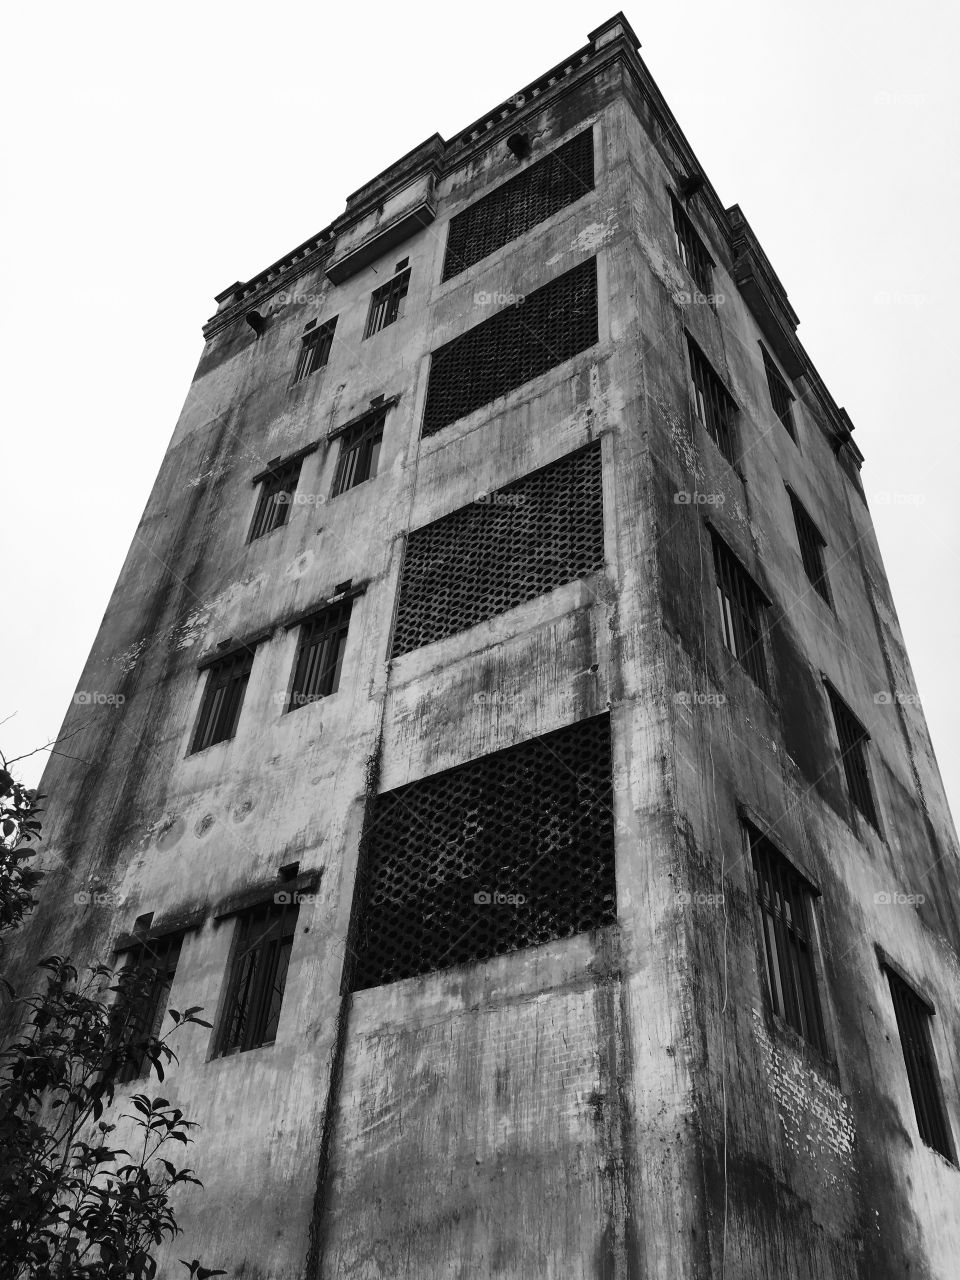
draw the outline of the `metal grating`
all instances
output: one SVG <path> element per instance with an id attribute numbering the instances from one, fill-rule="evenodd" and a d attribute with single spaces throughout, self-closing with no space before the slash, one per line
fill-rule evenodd
<path id="1" fill-rule="evenodd" d="M 369 833 L 364 876 L 358 891 L 357 933 L 352 988 L 358 990 L 488 958 L 610 924 L 616 917 L 609 716 L 593 718 L 378 796 Z"/>
<path id="2" fill-rule="evenodd" d="M 600 442 L 591 445 L 478 500 L 409 535 L 404 559 L 391 657 L 454 634 L 568 582 L 603 568 L 602 476 Z"/>
<path id="3" fill-rule="evenodd" d="M 698 417 L 727 461 L 734 465 L 736 460 L 735 443 L 735 421 L 737 406 L 693 339 L 687 334 L 690 365 L 695 394 L 695 400 Z"/>
<path id="4" fill-rule="evenodd" d="M 596 258 L 588 260 L 433 352 L 422 433 L 428 437 L 452 422 L 560 364 L 598 341 Z"/>
<path id="5" fill-rule="evenodd" d="M 718 536 L 713 535 L 714 562 L 723 641 L 727 649 L 740 663 L 764 692 L 770 693 L 763 644 L 763 624 L 764 598 L 734 555 Z"/>
<path id="6" fill-rule="evenodd" d="M 818 528 L 793 492 L 789 491 L 803 567 L 810 582 L 825 601 L 830 605 L 830 598 L 823 553 L 826 543 Z"/>
<path id="7" fill-rule="evenodd" d="M 592 129 L 587 129 L 538 162 L 470 206 L 450 221 L 442 278 L 448 280 L 521 235 L 578 199 L 594 187 L 594 153 Z"/>
<path id="8" fill-rule="evenodd" d="M 949 1126 L 943 1106 L 930 1036 L 931 1012 L 925 1004 L 900 977 L 888 969 L 887 973 L 913 1102 L 920 1136 L 924 1143 L 955 1164 Z"/>
<path id="9" fill-rule="evenodd" d="M 879 832 L 879 820 L 875 804 L 867 766 L 866 745 L 870 736 L 835 690 L 827 683 L 827 690 L 832 709 L 849 796 L 855 806 L 873 827 Z"/>
<path id="10" fill-rule="evenodd" d="M 763 926 L 763 939 L 768 991 L 773 1011 L 822 1052 L 826 1054 L 826 1042 L 813 956 L 812 892 L 808 884 L 769 841 L 753 828 L 748 828 Z"/>

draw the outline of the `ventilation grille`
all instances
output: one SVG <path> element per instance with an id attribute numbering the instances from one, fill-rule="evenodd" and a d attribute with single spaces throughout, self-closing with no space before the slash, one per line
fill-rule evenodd
<path id="1" fill-rule="evenodd" d="M 354 991 L 510 952 L 612 923 L 616 916 L 609 718 L 602 715 L 378 796 L 360 893 Z"/>
<path id="2" fill-rule="evenodd" d="M 454 634 L 568 582 L 596 571 L 603 567 L 603 522 L 600 442 L 594 444 L 495 492 L 481 495 L 472 504 L 409 534 L 404 561 L 391 657 Z"/>
<path id="3" fill-rule="evenodd" d="M 433 352 L 422 434 L 428 437 L 454 421 L 554 367 L 598 341 L 596 259 L 590 259 L 513 305 L 500 312 Z"/>
<path id="4" fill-rule="evenodd" d="M 446 281 L 526 232 L 594 188 L 594 157 L 592 129 L 588 129 L 463 211 L 450 222 L 442 279 Z"/>

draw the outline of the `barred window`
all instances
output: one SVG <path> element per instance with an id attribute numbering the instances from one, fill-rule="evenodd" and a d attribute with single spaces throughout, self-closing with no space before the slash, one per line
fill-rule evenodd
<path id="1" fill-rule="evenodd" d="M 714 533 L 713 538 L 713 552 L 723 643 L 764 692 L 770 692 L 763 642 L 763 614 L 767 601 L 752 579 L 723 541 Z"/>
<path id="2" fill-rule="evenodd" d="M 567 583 L 603 568 L 603 517 L 600 443 L 595 443 L 492 493 L 480 494 L 472 504 L 409 534 L 405 551 L 391 657 L 456 633 Z"/>
<path id="3" fill-rule="evenodd" d="M 250 542 L 262 537 L 285 524 L 300 475 L 302 459 L 297 458 L 292 461 L 282 465 L 271 471 L 261 481 L 255 509 L 248 537 Z"/>
<path id="4" fill-rule="evenodd" d="M 376 476 L 381 448 L 386 414 L 386 410 L 369 420 L 359 423 L 355 428 L 341 436 L 340 454 L 334 483 L 332 496 L 336 496 L 363 482 Z"/>
<path id="5" fill-rule="evenodd" d="M 568 206 L 594 187 L 594 153 L 592 129 L 587 129 L 464 210 L 450 221 L 442 278 L 448 280 Z"/>
<path id="6" fill-rule="evenodd" d="M 238 917 L 236 946 L 231 967 L 225 1011 L 217 1053 L 224 1056 L 274 1043 L 276 1037 L 299 909 L 295 903 L 265 903 Z"/>
<path id="7" fill-rule="evenodd" d="M 294 677 L 288 710 L 292 710 L 334 693 L 338 690 L 349 625 L 352 601 L 347 601 L 334 607 L 324 610 L 302 624 Z"/>
<path id="8" fill-rule="evenodd" d="M 609 716 L 604 714 L 377 796 L 358 885 L 356 955 L 352 986 L 357 990 L 484 959 L 614 923 L 616 914 Z"/>
<path id="9" fill-rule="evenodd" d="M 814 522 L 796 496 L 792 491 L 788 491 L 793 511 L 799 546 L 804 570 L 810 582 L 825 601 L 831 604 L 823 552 L 826 546 L 825 540 Z"/>
<path id="10" fill-rule="evenodd" d="M 434 434 L 450 423 L 535 378 L 598 342 L 596 259 L 590 259 L 527 296 L 523 301 L 508 307 L 436 350 L 432 357 L 422 433 L 425 437 Z"/>
<path id="11" fill-rule="evenodd" d="M 130 959 L 130 966 L 137 970 L 143 981 L 142 997 L 130 1011 L 127 1023 L 121 1030 L 121 1044 L 128 1047 L 127 1055 L 117 1074 L 117 1081 L 122 1084 L 138 1078 L 146 1072 L 149 1063 L 143 1049 L 136 1050 L 137 1043 L 160 1034 L 182 946 L 183 933 L 172 933 L 141 944 Z"/>
<path id="12" fill-rule="evenodd" d="M 299 382 L 321 369 L 328 363 L 338 316 L 316 328 L 308 327 L 301 340 L 301 346 L 295 371 L 294 381 Z"/>
<path id="13" fill-rule="evenodd" d="M 253 650 L 245 648 L 209 666 L 206 676 L 206 684 L 191 749 L 195 753 L 234 736 L 253 662 Z"/>
<path id="14" fill-rule="evenodd" d="M 867 746 L 869 734 L 834 688 L 826 683 L 837 735 L 848 793 L 852 802 L 872 827 L 879 832 L 879 820 L 870 780 L 867 762 Z"/>
<path id="15" fill-rule="evenodd" d="M 793 396 L 768 351 L 761 344 L 761 348 L 772 406 L 778 418 L 786 428 L 792 439 L 796 442 L 796 433 L 792 410 Z"/>
<path id="16" fill-rule="evenodd" d="M 887 974 L 919 1132 L 922 1141 L 952 1163 L 956 1162 L 949 1125 L 943 1102 L 930 1031 L 933 1009 L 902 979 L 888 968 Z"/>
<path id="17" fill-rule="evenodd" d="M 825 1055 L 827 1048 L 814 960 L 814 940 L 812 918 L 814 892 L 805 880 L 767 838 L 747 825 L 762 923 L 762 935 L 768 997 L 773 1011 Z"/>
<path id="18" fill-rule="evenodd" d="M 678 255 L 688 270 L 699 290 L 705 294 L 710 294 L 711 290 L 713 262 L 703 242 L 691 220 L 676 198 L 671 195 L 675 241 Z"/>
<path id="19" fill-rule="evenodd" d="M 410 269 L 406 268 L 372 293 L 367 322 L 364 334 L 364 339 L 371 337 L 399 319 L 403 313 L 403 303 L 408 291 L 410 278 Z"/>
<path id="20" fill-rule="evenodd" d="M 736 462 L 735 439 L 735 421 L 737 406 L 693 339 L 687 334 L 691 374 L 694 387 L 696 408 L 699 419 L 727 460 L 732 465 Z"/>

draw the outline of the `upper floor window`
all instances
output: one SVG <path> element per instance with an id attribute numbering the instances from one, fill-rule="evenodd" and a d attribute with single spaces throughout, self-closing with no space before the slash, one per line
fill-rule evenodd
<path id="1" fill-rule="evenodd" d="M 793 396 L 768 351 L 761 346 L 772 406 L 777 416 L 793 439 L 796 443 L 796 432 L 792 408 Z"/>
<path id="2" fill-rule="evenodd" d="M 117 1075 L 118 1083 L 125 1083 L 143 1075 L 147 1066 L 147 1057 L 141 1046 L 139 1050 L 135 1047 L 145 1039 L 160 1034 L 182 946 L 183 933 L 173 933 L 139 944 L 129 963 L 137 971 L 139 997 L 130 1011 L 127 1023 L 120 1031 L 121 1044 L 128 1047 L 125 1060 Z"/>
<path id="3" fill-rule="evenodd" d="M 816 590 L 827 603 L 831 604 L 824 557 L 825 540 L 814 522 L 793 492 L 788 490 L 792 507 L 803 566 L 809 580 Z"/>
<path id="4" fill-rule="evenodd" d="M 297 656 L 293 685 L 288 706 L 289 711 L 334 693 L 338 689 L 346 644 L 351 610 L 351 600 L 324 610 L 303 623 Z"/>
<path id="5" fill-rule="evenodd" d="M 747 825 L 762 925 L 762 936 L 768 995 L 773 1011 L 820 1051 L 826 1053 L 826 1042 L 814 960 L 813 905 L 814 892 L 806 881 L 768 839 Z"/>
<path id="6" fill-rule="evenodd" d="M 326 365 L 329 359 L 338 317 L 334 317 L 317 328 L 311 326 L 316 322 L 311 322 L 301 339 L 301 345 L 293 381 L 298 382 L 311 375 Z"/>
<path id="7" fill-rule="evenodd" d="M 831 705 L 849 797 L 855 806 L 873 827 L 879 832 L 879 820 L 870 780 L 867 759 L 867 746 L 869 734 L 834 688 L 827 682 L 826 687 Z"/>
<path id="8" fill-rule="evenodd" d="M 696 408 L 700 421 L 711 436 L 725 458 L 733 465 L 736 459 L 735 446 L 735 421 L 737 406 L 721 381 L 694 340 L 687 334 L 691 374 L 694 387 Z"/>
<path id="9" fill-rule="evenodd" d="M 238 919 L 236 945 L 230 970 L 228 991 L 217 1051 L 219 1055 L 227 1055 L 273 1043 L 276 1038 L 298 914 L 297 904 L 269 902 L 244 912 Z"/>
<path id="10" fill-rule="evenodd" d="M 340 454 L 333 489 L 334 497 L 363 482 L 376 476 L 382 442 L 386 409 L 368 416 L 341 436 Z"/>
<path id="11" fill-rule="evenodd" d="M 260 489 L 249 534 L 248 541 L 254 541 L 286 523 L 301 469 L 302 459 L 298 458 L 267 471 L 260 483 Z"/>
<path id="12" fill-rule="evenodd" d="M 671 196 L 675 241 L 678 254 L 701 292 L 708 295 L 711 291 L 713 262 L 691 220 L 675 197 Z"/>
<path id="13" fill-rule="evenodd" d="M 723 541 L 713 534 L 713 553 L 723 641 L 726 647 L 765 693 L 770 691 L 764 651 L 763 634 L 763 614 L 767 601 L 752 579 Z"/>
<path id="14" fill-rule="evenodd" d="M 402 317 L 404 302 L 408 291 L 410 278 L 410 270 L 408 266 L 395 275 L 392 279 L 372 292 L 364 339 L 369 338 Z"/>
<path id="15" fill-rule="evenodd" d="M 920 1136 L 923 1142 L 951 1162 L 956 1163 L 948 1120 L 943 1102 L 930 1031 L 934 1010 L 900 977 L 888 968 L 887 972 L 906 1069 Z"/>
<path id="16" fill-rule="evenodd" d="M 236 731 L 245 692 L 252 666 L 254 650 L 243 648 L 230 655 L 211 664 L 207 669 L 205 689 L 191 748 L 191 754 L 203 750 L 209 746 L 232 738 Z"/>

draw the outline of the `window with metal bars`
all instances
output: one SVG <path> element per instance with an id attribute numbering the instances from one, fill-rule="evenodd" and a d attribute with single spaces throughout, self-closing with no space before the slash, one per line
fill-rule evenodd
<path id="1" fill-rule="evenodd" d="M 285 525 L 299 478 L 302 463 L 302 459 L 298 458 L 271 471 L 261 482 L 248 539 L 251 542 Z"/>
<path id="2" fill-rule="evenodd" d="M 129 1012 L 127 1024 L 120 1031 L 121 1045 L 127 1048 L 126 1056 L 117 1074 L 118 1083 L 126 1083 L 143 1075 L 149 1063 L 142 1047 L 138 1051 L 135 1045 L 147 1038 L 160 1034 L 182 946 L 183 933 L 173 933 L 143 943 L 135 950 L 128 963 L 138 971 L 144 985 L 139 989 L 140 997 Z"/>
<path id="3" fill-rule="evenodd" d="M 466 629 L 559 586 L 600 570 L 604 562 L 601 451 L 598 442 L 512 483 L 435 522 L 409 534 L 405 550 L 391 656 L 398 655 Z"/>
<path id="4" fill-rule="evenodd" d="M 678 255 L 688 270 L 699 290 L 706 295 L 711 293 L 713 261 L 691 220 L 676 198 L 671 195 L 675 241 Z"/>
<path id="5" fill-rule="evenodd" d="M 464 210 L 450 221 L 442 277 L 446 281 L 528 231 L 594 188 L 594 153 L 592 129 L 587 129 Z"/>
<path id="6" fill-rule="evenodd" d="M 738 661 L 764 692 L 769 693 L 769 683 L 764 650 L 763 633 L 763 616 L 767 601 L 746 571 L 723 541 L 714 532 L 712 536 L 714 563 L 723 642 L 728 650 Z"/>
<path id="7" fill-rule="evenodd" d="M 733 465 L 736 460 L 735 435 L 736 404 L 696 343 L 688 334 L 688 349 L 697 415 L 725 458 Z"/>
<path id="8" fill-rule="evenodd" d="M 276 1037 L 299 909 L 294 902 L 269 902 L 244 912 L 237 920 L 237 936 L 217 1053 L 224 1056 L 274 1043 Z"/>
<path id="9" fill-rule="evenodd" d="M 616 901 L 609 717 L 603 714 L 377 796 L 357 890 L 354 990 L 372 987 L 533 946 L 616 922 Z"/>
<path id="10" fill-rule="evenodd" d="M 804 570 L 810 582 L 825 601 L 830 605 L 831 601 L 823 553 L 827 544 L 816 525 L 792 490 L 788 490 L 793 511 L 799 546 Z"/>
<path id="11" fill-rule="evenodd" d="M 875 830 L 880 831 L 879 820 L 869 775 L 867 760 L 867 746 L 869 734 L 837 692 L 830 684 L 826 683 L 827 690 L 833 715 L 849 797 L 855 806 Z"/>
<path id="12" fill-rule="evenodd" d="M 429 437 L 451 423 L 542 374 L 598 342 L 596 258 L 588 260 L 436 350 L 432 356 L 422 434 Z"/>
<path id="13" fill-rule="evenodd" d="M 785 427 L 793 440 L 796 442 L 796 433 L 792 410 L 793 396 L 774 362 L 765 347 L 761 346 L 771 403 L 778 418 Z"/>
<path id="14" fill-rule="evenodd" d="M 948 1120 L 943 1101 L 933 1049 L 930 1027 L 934 1011 L 898 974 L 886 969 L 919 1132 L 922 1141 L 952 1163 L 957 1163 Z"/>
<path id="15" fill-rule="evenodd" d="M 294 382 L 300 382 L 328 364 L 338 317 L 334 318 L 318 327 L 305 332 L 301 340 L 301 346 L 295 371 Z"/>
<path id="16" fill-rule="evenodd" d="M 302 624 L 293 684 L 287 710 L 292 710 L 334 693 L 338 690 L 349 625 L 352 601 L 347 601 L 323 611 Z"/>
<path id="17" fill-rule="evenodd" d="M 341 435 L 340 453 L 334 483 L 332 496 L 336 496 L 363 482 L 376 476 L 382 442 L 386 410 L 371 420 L 357 425 L 354 429 Z"/>
<path id="18" fill-rule="evenodd" d="M 762 937 L 768 998 L 773 1011 L 826 1056 L 827 1048 L 814 959 L 813 904 L 814 890 L 768 839 L 748 824 L 747 829 L 750 845 L 762 926 Z"/>
<path id="19" fill-rule="evenodd" d="M 190 753 L 194 753 L 233 737 L 236 731 L 245 692 L 252 666 L 254 650 L 244 648 L 210 665 L 206 674 L 206 684 Z"/>
<path id="20" fill-rule="evenodd" d="M 403 313 L 403 304 L 408 291 L 411 271 L 407 268 L 372 293 L 367 322 L 364 334 L 364 339 L 371 337 L 399 319 Z"/>

